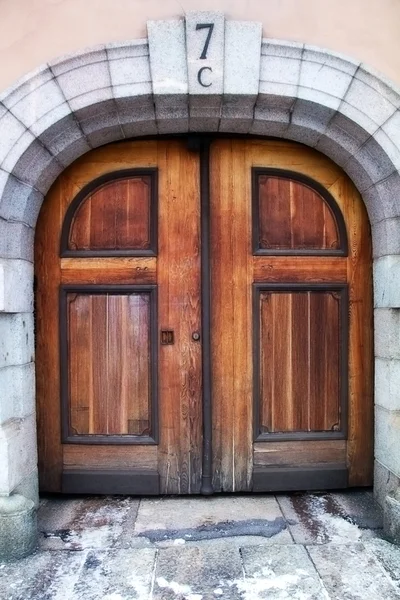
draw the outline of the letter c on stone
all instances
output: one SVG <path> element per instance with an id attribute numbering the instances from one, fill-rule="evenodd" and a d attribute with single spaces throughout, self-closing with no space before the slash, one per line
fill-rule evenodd
<path id="1" fill-rule="evenodd" d="M 207 84 L 203 82 L 202 78 L 203 72 L 207 70 L 211 72 L 212 74 L 212 68 L 210 67 L 203 67 L 198 71 L 198 75 L 197 77 L 199 84 L 203 87 L 209 87 L 212 85 L 212 81 Z"/>

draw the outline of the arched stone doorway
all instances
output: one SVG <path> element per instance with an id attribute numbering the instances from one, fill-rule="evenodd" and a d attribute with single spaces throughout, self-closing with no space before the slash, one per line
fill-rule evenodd
<path id="1" fill-rule="evenodd" d="M 397 282 L 399 269 L 400 163 L 400 95 L 393 85 L 363 65 L 333 53 L 300 44 L 261 39 L 261 26 L 256 23 L 225 22 L 220 14 L 214 15 L 215 32 L 219 37 L 217 48 L 207 64 L 218 76 L 213 87 L 208 79 L 198 77 L 204 40 L 198 45 L 193 40 L 202 13 L 192 13 L 183 21 L 149 22 L 149 39 L 103 46 L 84 53 L 51 62 L 25 78 L 1 96 L 0 127 L 3 133 L 0 144 L 0 302 L 2 414 L 1 494 L 18 493 L 36 499 L 36 432 L 34 410 L 33 355 L 33 243 L 35 222 L 45 193 L 64 168 L 85 152 L 112 141 L 140 136 L 195 131 L 250 133 L 299 141 L 324 153 L 344 169 L 362 194 L 371 222 L 374 256 L 376 411 L 375 456 L 379 498 L 398 485 L 395 474 L 399 472 L 399 413 L 398 398 L 394 390 L 400 353 L 398 336 L 400 292 Z"/>

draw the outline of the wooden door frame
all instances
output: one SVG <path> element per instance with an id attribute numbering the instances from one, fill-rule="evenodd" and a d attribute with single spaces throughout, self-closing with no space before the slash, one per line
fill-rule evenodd
<path id="1" fill-rule="evenodd" d="M 200 164 L 200 226 L 201 252 L 201 315 L 203 398 L 202 410 L 203 414 L 202 480 L 201 489 L 202 495 L 209 495 L 214 492 L 212 484 L 213 470 L 212 415 L 213 402 L 212 397 L 211 331 L 211 275 L 210 252 L 210 147 L 213 142 L 221 139 L 238 140 L 253 140 L 279 142 L 290 142 L 277 138 L 254 135 L 213 134 L 182 134 L 162 136 L 148 136 L 136 141 L 173 140 L 186 140 L 188 149 L 199 154 Z M 326 191 L 324 187 L 306 176 L 298 175 L 298 180 L 313 181 L 314 186 Z M 90 183 L 78 195 L 80 200 L 83 193 L 94 186 Z M 284 175 L 288 170 L 278 168 L 274 170 Z M 66 221 L 73 203 L 75 209 L 76 197 L 66 213 Z M 120 142 L 113 142 L 113 145 L 123 144 L 125 140 Z M 293 143 L 300 147 L 304 145 L 296 142 Z M 63 227 L 63 240 L 65 237 L 65 227 Z M 102 178 L 98 178 L 94 181 L 98 183 Z M 153 439 L 144 443 L 154 443 Z M 252 403 L 254 410 L 255 404 L 254 397 Z M 267 287 L 260 284 L 255 287 Z M 301 433 L 296 439 L 302 439 Z M 106 174 L 105 181 L 110 178 Z M 119 172 L 113 172 L 113 176 Z"/>

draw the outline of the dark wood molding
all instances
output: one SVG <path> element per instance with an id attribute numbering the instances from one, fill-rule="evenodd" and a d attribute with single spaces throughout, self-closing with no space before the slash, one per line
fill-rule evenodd
<path id="1" fill-rule="evenodd" d="M 318 182 L 303 174 L 293 171 L 276 168 L 271 168 L 253 167 L 251 175 L 252 181 L 252 244 L 254 256 L 340 256 L 344 257 L 348 256 L 348 239 L 345 221 L 342 213 L 336 201 L 327 189 Z M 278 177 L 295 181 L 308 187 L 319 194 L 328 205 L 331 210 L 338 229 L 339 239 L 339 248 L 329 249 L 268 249 L 260 248 L 259 235 L 260 235 L 259 218 L 259 190 L 258 179 L 261 175 L 272 177 Z"/>
<path id="2" fill-rule="evenodd" d="M 202 477 L 201 495 L 210 495 L 214 493 L 212 482 L 213 477 L 212 426 L 212 375 L 211 352 L 211 280 L 210 257 L 210 139 L 205 138 L 199 143 L 200 155 L 200 184 L 201 218 L 201 307 L 202 329 L 202 385 L 203 419 Z"/>
<path id="3" fill-rule="evenodd" d="M 96 470 L 72 469 L 62 471 L 62 493 L 81 494 L 97 494 L 112 495 L 116 494 L 135 495 L 159 495 L 160 491 L 159 479 L 159 475 L 157 471 L 126 470 Z"/>
<path id="4" fill-rule="evenodd" d="M 135 257 L 157 256 L 158 250 L 158 168 L 141 168 L 139 169 L 128 169 L 112 171 L 101 176 L 93 180 L 82 188 L 82 189 L 75 197 L 70 204 L 66 212 L 61 231 L 60 254 L 61 258 L 71 257 L 82 258 L 109 257 Z M 151 182 L 150 187 L 150 205 L 149 209 L 150 229 L 150 249 L 114 250 L 73 250 L 68 248 L 68 243 L 71 226 L 75 215 L 81 205 L 86 199 L 91 194 L 106 184 L 123 179 L 127 179 L 142 176 L 150 177 Z"/>
<path id="5" fill-rule="evenodd" d="M 295 491 L 321 490 L 330 489 L 342 489 L 348 487 L 348 470 L 346 464 L 325 464 L 306 467 L 267 467 L 255 468 L 253 472 L 253 481 L 252 492 L 258 492 Z"/>
<path id="6" fill-rule="evenodd" d="M 349 307 L 348 284 L 344 283 L 262 283 L 253 283 L 253 290 L 253 422 L 253 440 L 257 442 L 317 440 L 330 439 L 347 439 L 348 427 L 348 357 L 349 335 Z M 260 409 L 260 320 L 259 314 L 260 302 L 260 294 L 265 291 L 278 293 L 283 292 L 321 292 L 326 293 L 333 292 L 338 294 L 340 304 L 339 309 L 340 351 L 340 404 L 341 426 L 340 431 L 316 432 L 310 432 L 260 433 L 259 421 Z"/>
<path id="7" fill-rule="evenodd" d="M 159 438 L 158 415 L 158 320 L 157 285 L 82 285 L 66 284 L 60 286 L 59 297 L 60 306 L 59 319 L 60 343 L 60 387 L 61 409 L 61 439 L 62 443 L 101 445 L 139 444 L 143 445 L 158 444 Z M 150 358 L 151 380 L 150 396 L 151 416 L 151 435 L 145 436 L 136 436 L 128 434 L 118 435 L 96 435 L 90 434 L 74 435 L 70 434 L 68 405 L 69 401 L 68 354 L 68 329 L 67 296 L 72 293 L 85 294 L 113 294 L 117 295 L 139 293 L 148 293 L 150 297 Z"/>

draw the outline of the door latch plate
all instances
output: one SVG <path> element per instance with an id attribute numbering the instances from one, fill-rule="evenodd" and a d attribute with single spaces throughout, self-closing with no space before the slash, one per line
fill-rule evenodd
<path id="1" fill-rule="evenodd" d="M 161 345 L 173 345 L 174 343 L 174 331 L 172 330 L 161 330 Z"/>

